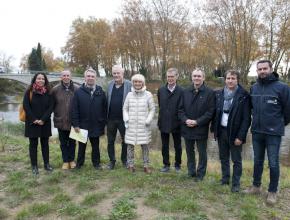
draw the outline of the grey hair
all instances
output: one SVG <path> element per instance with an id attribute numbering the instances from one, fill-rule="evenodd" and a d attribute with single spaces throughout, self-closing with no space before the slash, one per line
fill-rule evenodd
<path id="1" fill-rule="evenodd" d="M 179 76 L 178 69 L 176 68 L 169 68 L 166 73 L 173 73 L 178 77 Z"/>

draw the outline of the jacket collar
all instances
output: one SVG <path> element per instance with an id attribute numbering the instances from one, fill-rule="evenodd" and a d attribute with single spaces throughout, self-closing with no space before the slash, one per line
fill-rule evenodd
<path id="1" fill-rule="evenodd" d="M 198 91 L 204 91 L 205 89 L 205 83 L 203 83 L 198 89 Z M 192 92 L 196 91 L 196 90 L 193 84 L 192 84 L 190 88 L 190 89 Z"/>
<path id="2" fill-rule="evenodd" d="M 263 84 L 268 84 L 274 82 L 274 81 L 278 81 L 279 79 L 279 75 L 275 72 L 274 72 L 268 76 L 264 78 L 258 78 L 257 81 L 258 83 Z"/>

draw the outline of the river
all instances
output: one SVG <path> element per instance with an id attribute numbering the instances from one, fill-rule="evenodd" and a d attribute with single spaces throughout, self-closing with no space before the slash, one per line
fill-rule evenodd
<path id="1" fill-rule="evenodd" d="M 0 120 L 4 119 L 4 121 L 8 121 L 14 123 L 19 123 L 18 116 L 19 100 L 21 100 L 21 97 L 17 97 L 9 96 L 11 97 L 0 98 Z M 282 139 L 281 152 L 280 150 L 281 156 L 281 162 L 285 165 L 290 167 L 290 124 L 285 129 L 285 135 Z M 218 160 L 218 151 L 217 142 L 213 140 L 212 136 L 210 135 L 208 143 L 208 152 L 209 158 Z M 250 131 L 247 138 L 247 143 L 243 147 L 243 159 L 253 159 L 253 151 Z M 161 149 L 161 144 L 160 135 L 155 122 L 152 126 L 153 131 L 152 134 L 152 142 L 151 146 L 156 149 Z M 57 136 L 57 130 L 53 128 L 52 134 Z M 172 143 L 172 138 L 169 142 Z M 184 148 L 184 141 L 183 143 L 183 150 Z"/>

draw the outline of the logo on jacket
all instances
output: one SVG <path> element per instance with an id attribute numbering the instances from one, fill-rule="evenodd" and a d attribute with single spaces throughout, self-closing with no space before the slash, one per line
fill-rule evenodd
<path id="1" fill-rule="evenodd" d="M 277 99 L 273 99 L 275 100 L 267 100 L 267 104 L 272 104 L 277 105 L 278 102 Z"/>

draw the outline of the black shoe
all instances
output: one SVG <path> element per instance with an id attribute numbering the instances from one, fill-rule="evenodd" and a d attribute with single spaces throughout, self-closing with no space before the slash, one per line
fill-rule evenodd
<path id="1" fill-rule="evenodd" d="M 159 171 L 165 173 L 170 171 L 170 167 L 169 166 L 165 166 Z"/>
<path id="2" fill-rule="evenodd" d="M 34 175 L 38 175 L 39 174 L 38 167 L 36 166 L 32 166 L 32 174 Z"/>
<path id="3" fill-rule="evenodd" d="M 93 166 L 95 167 L 94 168 L 97 170 L 101 170 L 102 169 L 100 165 L 98 164 Z"/>
<path id="4" fill-rule="evenodd" d="M 238 193 L 240 190 L 240 186 L 233 186 L 232 185 L 231 192 L 236 193 Z"/>
<path id="5" fill-rule="evenodd" d="M 229 181 L 224 180 L 220 180 L 220 184 L 223 185 L 229 185 Z"/>
<path id="6" fill-rule="evenodd" d="M 195 178 L 196 176 L 196 174 L 194 174 L 188 173 L 188 177 L 191 178 Z"/>
<path id="7" fill-rule="evenodd" d="M 44 167 L 45 170 L 50 172 L 54 170 L 53 169 L 50 165 L 51 164 L 45 164 Z"/>
<path id="8" fill-rule="evenodd" d="M 80 170 L 82 167 L 82 165 L 77 164 L 75 168 L 73 169 Z"/>
<path id="9" fill-rule="evenodd" d="M 115 167 L 115 163 L 114 162 L 110 162 L 108 165 L 108 169 L 111 170 L 113 170 Z"/>

